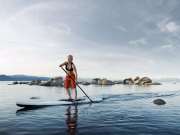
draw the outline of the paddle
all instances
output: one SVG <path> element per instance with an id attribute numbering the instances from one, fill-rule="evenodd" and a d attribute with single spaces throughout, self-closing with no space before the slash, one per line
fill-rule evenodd
<path id="1" fill-rule="evenodd" d="M 79 87 L 79 88 L 85 95 L 90 101 L 92 103 L 93 103 L 93 99 L 92 101 L 91 99 L 85 92 L 79 85 L 78 83 L 76 83 L 76 82 L 68 73 L 63 67 L 61 67 L 66 74 L 70 76 L 69 77 L 74 81 L 72 82 L 75 82 L 78 87 Z"/>

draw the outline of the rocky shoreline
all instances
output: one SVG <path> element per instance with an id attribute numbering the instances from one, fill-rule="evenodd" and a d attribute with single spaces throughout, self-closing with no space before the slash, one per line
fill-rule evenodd
<path id="1" fill-rule="evenodd" d="M 128 78 L 123 80 L 116 80 L 114 81 L 103 78 L 104 79 L 99 78 L 95 78 L 90 81 L 79 81 L 78 84 L 85 85 L 97 85 L 106 86 L 118 84 L 129 85 L 137 85 L 141 86 L 154 85 L 161 85 L 161 83 L 157 82 L 153 82 L 150 78 L 146 77 L 144 77 L 140 79 L 139 78 L 139 82 L 137 81 L 137 77 L 133 80 L 132 78 Z M 24 84 L 29 85 L 48 86 L 51 87 L 51 86 L 54 87 L 63 87 L 64 82 L 62 77 L 55 77 L 50 79 L 47 81 L 37 80 L 29 81 L 31 82 L 25 81 L 15 81 L 11 84 L 10 85 Z"/>

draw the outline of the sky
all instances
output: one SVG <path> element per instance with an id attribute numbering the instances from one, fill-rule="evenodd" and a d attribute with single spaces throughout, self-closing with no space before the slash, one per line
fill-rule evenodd
<path id="1" fill-rule="evenodd" d="M 180 64 L 179 60 L 180 56 L 180 0 L 92 0 L 8 0 L 0 0 L 0 74 L 23 74 L 54 77 L 66 75 L 57 66 L 65 61 L 68 54 L 74 55 L 74 62 L 77 68 L 79 77 L 83 77 L 87 78 L 98 77 L 114 79 L 119 79 L 127 77 L 146 76 L 157 78 L 162 77 L 180 77 Z"/>

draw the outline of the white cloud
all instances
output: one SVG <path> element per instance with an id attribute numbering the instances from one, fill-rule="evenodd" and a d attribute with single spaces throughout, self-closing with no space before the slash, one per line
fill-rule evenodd
<path id="1" fill-rule="evenodd" d="M 166 29 L 170 32 L 175 32 L 179 30 L 179 26 L 174 22 L 170 22 L 166 24 Z"/>
<path id="2" fill-rule="evenodd" d="M 124 27 L 120 25 L 116 26 L 117 29 L 123 32 L 127 32 L 127 29 Z"/>
<path id="3" fill-rule="evenodd" d="M 139 12 L 138 8 L 139 4 L 135 8 L 131 8 L 135 14 L 126 12 L 126 14 L 122 13 L 127 10 L 126 4 L 122 4 L 122 8 L 113 9 L 117 15 L 107 14 L 107 10 L 106 5 L 110 11 L 108 2 L 99 2 L 91 4 L 92 1 L 83 1 L 79 3 L 63 0 L 31 1 L 17 2 L 18 0 L 10 1 L 6 4 L 0 0 L 0 20 L 0 47 L 1 51 L 0 56 L 1 73 L 11 74 L 18 73 L 24 73 L 28 74 L 52 76 L 63 75 L 63 71 L 60 75 L 57 65 L 64 60 L 67 54 L 71 53 L 75 58 L 75 62 L 77 65 L 79 75 L 84 77 L 93 76 L 108 76 L 120 78 L 123 76 L 131 76 L 145 73 L 154 74 L 152 73 L 162 74 L 163 72 L 161 67 L 168 67 L 163 69 L 165 73 L 169 69 L 169 61 L 164 62 L 166 66 L 159 66 L 159 62 L 162 65 L 164 60 L 169 56 L 166 54 L 173 52 L 177 53 L 178 50 L 170 49 L 179 44 L 179 39 L 176 44 L 173 37 L 171 40 L 175 42 L 164 42 L 163 46 L 161 42 L 157 42 L 158 47 L 156 48 L 154 46 L 155 41 L 150 37 L 152 36 L 159 40 L 166 39 L 163 34 L 158 30 L 159 35 L 155 35 L 156 30 L 154 30 L 156 22 L 162 22 L 158 26 L 162 32 L 175 32 L 179 31 L 179 26 L 176 20 L 172 21 L 168 19 L 163 21 L 160 21 L 161 16 L 156 18 L 156 14 L 150 14 L 146 16 L 153 16 L 149 23 L 142 25 L 143 20 L 132 18 L 136 15 L 138 19 L 140 14 L 147 11 L 146 9 Z M 119 42 L 112 42 L 114 31 L 118 33 L 117 31 L 122 32 L 122 34 L 117 36 Z M 148 48 L 153 48 L 158 49 L 157 54 L 153 57 L 148 49 Z M 159 61 L 154 58 L 161 53 L 165 54 Z M 110 42 L 101 43 L 101 40 Z M 154 33 L 149 33 L 151 28 Z M 148 28 L 144 30 L 144 26 L 148 26 Z M 145 34 L 141 32 L 145 31 L 149 34 Z M 179 64 L 178 62 L 173 64 L 173 61 L 171 65 Z M 177 70 L 172 70 L 179 73 L 178 67 Z M 102 26 L 103 21 L 107 21 Z M 114 25 L 114 23 L 119 23 L 119 25 Z M 128 41 L 129 46 L 125 46 Z M 145 49 L 142 47 L 148 47 Z"/>
<path id="4" fill-rule="evenodd" d="M 177 22 L 171 21 L 167 18 L 165 19 L 159 23 L 157 24 L 161 32 L 171 32 L 169 33 L 178 32 L 180 30 L 180 26 L 176 23 Z"/>
<path id="5" fill-rule="evenodd" d="M 162 45 L 161 48 L 164 49 L 173 49 L 174 47 L 174 45 L 170 44 L 165 44 L 167 45 Z"/>
<path id="6" fill-rule="evenodd" d="M 128 44 L 135 46 L 142 46 L 147 44 L 147 40 L 144 38 L 139 38 L 141 39 L 133 40 L 129 41 Z"/>

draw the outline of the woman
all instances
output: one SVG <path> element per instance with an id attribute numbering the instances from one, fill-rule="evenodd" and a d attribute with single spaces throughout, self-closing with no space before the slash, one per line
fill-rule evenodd
<path id="1" fill-rule="evenodd" d="M 73 57 L 72 55 L 68 55 L 68 60 L 58 66 L 62 68 L 63 68 L 64 65 L 65 67 L 66 72 L 67 70 L 67 74 L 64 81 L 64 86 L 66 90 L 69 97 L 69 100 L 73 100 L 72 96 L 72 92 L 74 96 L 75 101 L 77 98 L 76 84 L 77 78 L 77 72 L 75 64 L 73 62 Z"/>

